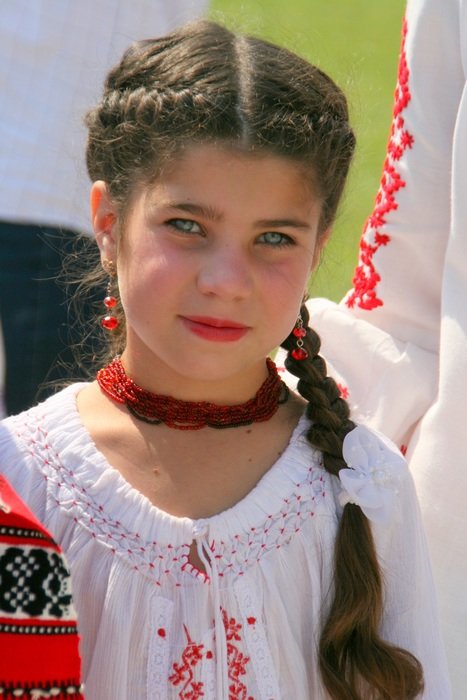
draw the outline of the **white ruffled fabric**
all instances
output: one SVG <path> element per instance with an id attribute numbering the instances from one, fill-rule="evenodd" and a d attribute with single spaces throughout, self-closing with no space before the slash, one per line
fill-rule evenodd
<path id="1" fill-rule="evenodd" d="M 320 700 L 326 698 L 319 676 L 316 651 L 323 612 L 328 604 L 332 578 L 334 540 L 342 508 L 339 503 L 340 481 L 323 471 L 320 454 L 310 447 L 303 435 L 308 423 L 302 417 L 284 453 L 245 498 L 227 511 L 203 520 L 174 517 L 160 510 L 127 483 L 96 449 L 77 413 L 75 396 L 82 385 L 74 385 L 28 412 L 5 420 L 0 427 L 0 469 L 64 549 L 71 569 L 75 604 L 78 612 L 87 700 L 171 700 L 178 698 L 280 700 Z M 430 566 L 412 482 L 409 476 L 401 481 L 390 522 L 372 525 L 386 586 L 383 637 L 412 651 L 422 661 L 426 676 L 425 699 L 448 700 L 450 696 L 443 650 L 441 646 Z M 187 552 L 194 540 L 206 563 L 206 575 L 189 564 Z M 393 460 L 395 452 L 372 433 L 356 431 L 376 449 Z M 349 459 L 355 470 L 363 464 Z"/>

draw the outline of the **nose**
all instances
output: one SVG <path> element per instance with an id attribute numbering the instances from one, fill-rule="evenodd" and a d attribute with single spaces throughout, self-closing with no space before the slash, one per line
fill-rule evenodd
<path id="1" fill-rule="evenodd" d="M 253 288 L 253 276 L 252 261 L 249 257 L 247 252 L 232 244 L 226 244 L 210 251 L 204 259 L 198 275 L 198 287 L 202 294 L 215 295 L 221 298 L 230 299 L 243 299 L 249 296 Z"/>

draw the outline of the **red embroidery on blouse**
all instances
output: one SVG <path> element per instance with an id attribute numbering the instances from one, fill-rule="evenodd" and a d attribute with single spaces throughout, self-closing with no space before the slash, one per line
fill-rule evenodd
<path id="1" fill-rule="evenodd" d="M 228 677 L 231 682 L 229 686 L 229 696 L 228 700 L 254 700 L 248 694 L 247 686 L 241 681 L 240 677 L 246 674 L 246 667 L 250 659 L 241 652 L 235 642 L 241 642 L 241 638 L 240 634 L 241 628 L 241 624 L 237 623 L 234 617 L 229 618 L 226 611 L 222 608 L 222 613 L 223 621 L 226 632 L 228 661 Z"/>
<path id="2" fill-rule="evenodd" d="M 204 652 L 204 645 L 194 643 L 185 624 L 184 629 L 187 640 L 187 644 L 182 653 L 181 663 L 173 663 L 173 672 L 168 681 L 175 687 L 182 686 L 178 696 L 180 700 L 198 700 L 204 697 L 204 682 L 195 681 L 194 669 L 203 658 L 212 659 L 213 655 L 211 650 Z M 228 677 L 230 682 L 228 700 L 255 700 L 249 694 L 246 686 L 242 681 L 240 677 L 246 675 L 246 666 L 251 659 L 241 651 L 236 643 L 242 641 L 240 634 L 242 627 L 233 617 L 229 617 L 225 610 L 221 609 L 222 619 L 225 630 L 227 646 Z"/>
<path id="3" fill-rule="evenodd" d="M 375 202 L 375 209 L 366 222 L 360 243 L 359 260 L 353 279 L 353 288 L 347 296 L 346 303 L 349 308 L 356 306 L 366 310 L 371 310 L 383 305 L 383 300 L 377 296 L 377 287 L 381 278 L 375 266 L 373 258 L 378 250 L 390 242 L 390 236 L 381 232 L 387 221 L 388 214 L 399 207 L 395 199 L 397 192 L 406 185 L 396 167 L 407 148 L 412 148 L 414 138 L 405 128 L 403 113 L 410 101 L 409 76 L 405 46 L 407 31 L 407 23 L 404 19 L 402 34 L 402 42 L 398 72 L 398 80 L 395 92 L 393 119 L 381 183 Z"/>
<path id="4" fill-rule="evenodd" d="M 182 653 L 182 663 L 173 663 L 173 669 L 174 673 L 169 677 L 169 682 L 174 686 L 182 685 L 179 694 L 180 700 L 198 700 L 204 697 L 203 687 L 203 683 L 194 681 L 194 672 L 193 670 L 202 659 L 204 646 L 203 644 L 195 644 L 190 637 L 187 627 L 184 624 L 184 628 L 188 643 Z"/>
<path id="5" fill-rule="evenodd" d="M 407 445 L 403 444 L 400 447 L 400 452 L 405 456 L 407 452 Z"/>

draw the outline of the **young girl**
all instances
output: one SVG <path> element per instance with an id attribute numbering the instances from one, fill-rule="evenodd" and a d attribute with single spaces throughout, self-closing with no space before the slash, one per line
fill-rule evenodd
<path id="1" fill-rule="evenodd" d="M 201 21 L 162 39 L 135 44 L 108 77 L 102 102 L 88 114 L 92 220 L 108 284 L 103 323 L 112 338 L 111 356 L 92 383 L 73 385 L 28 412 L 6 420 L 2 429 L 2 470 L 67 552 L 80 624 L 87 699 L 94 700 L 164 699 L 261 700 L 449 698 L 429 563 L 413 488 L 403 459 L 391 442 L 350 421 L 348 408 L 319 355 L 320 340 L 310 327 L 303 302 L 310 271 L 315 267 L 333 221 L 354 148 L 344 95 L 326 75 L 294 54 L 258 39 L 237 36 L 213 23 Z M 297 394 L 288 391 L 268 355 L 281 343 L 288 351 L 287 368 L 299 378 Z"/>

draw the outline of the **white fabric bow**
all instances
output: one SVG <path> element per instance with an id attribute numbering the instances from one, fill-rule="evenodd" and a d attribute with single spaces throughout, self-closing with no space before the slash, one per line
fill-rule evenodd
<path id="1" fill-rule="evenodd" d="M 397 497 L 401 483 L 408 476 L 408 469 L 405 459 L 395 445 L 385 437 L 363 426 L 358 426 L 346 435 L 343 444 L 343 456 L 349 468 L 340 470 L 339 477 L 343 489 L 339 495 L 339 501 L 342 506 L 351 503 L 358 505 L 370 521 L 381 524 L 386 524 L 391 520 L 396 504 Z"/>

